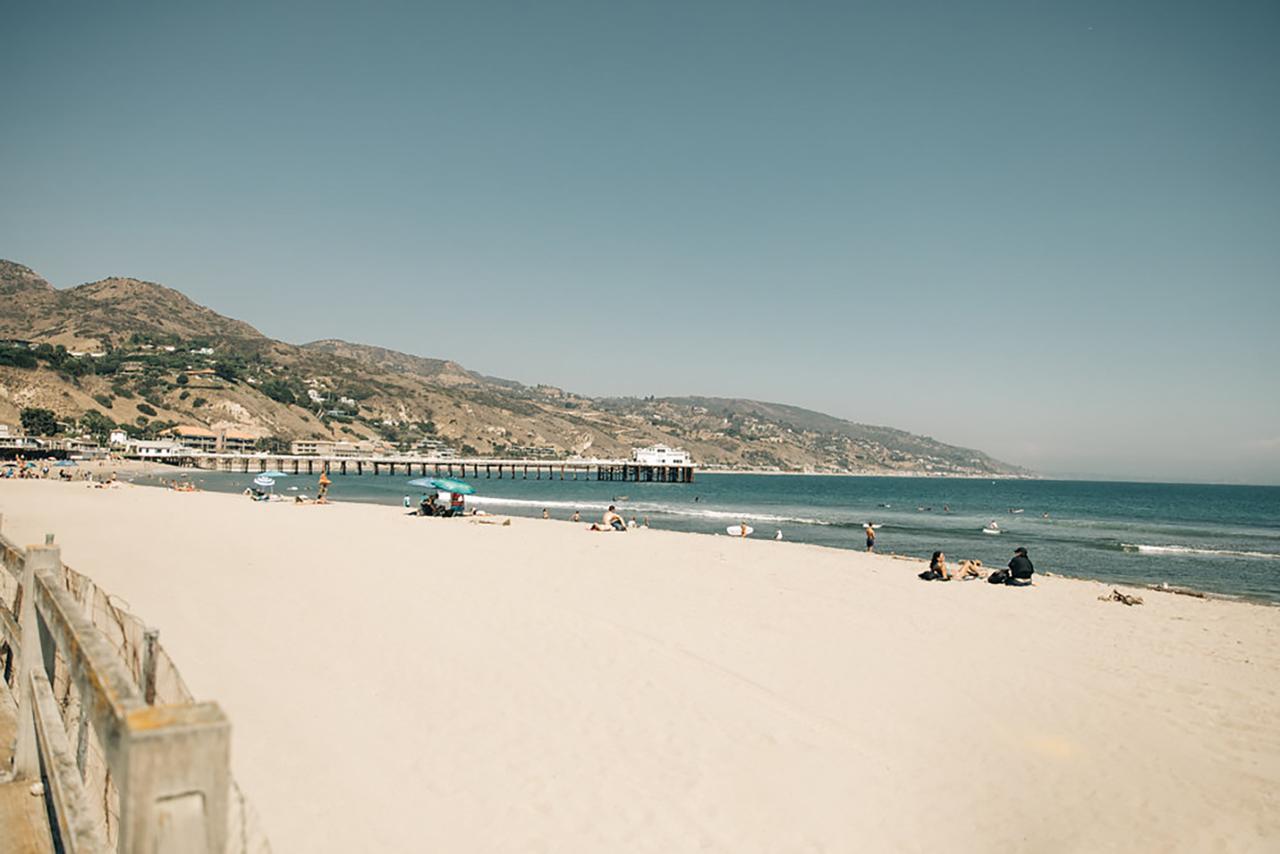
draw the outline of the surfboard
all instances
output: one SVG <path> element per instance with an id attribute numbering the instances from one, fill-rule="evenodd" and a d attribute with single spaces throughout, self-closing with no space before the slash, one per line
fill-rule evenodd
<path id="1" fill-rule="evenodd" d="M 726 527 L 726 533 L 732 536 L 742 536 L 742 526 L 736 525 Z M 754 528 L 750 526 L 746 526 L 745 531 L 748 536 L 754 533 Z"/>
<path id="2" fill-rule="evenodd" d="M 998 535 L 1002 533 L 1001 529 L 994 529 L 987 527 L 982 528 L 982 533 L 992 535 Z"/>

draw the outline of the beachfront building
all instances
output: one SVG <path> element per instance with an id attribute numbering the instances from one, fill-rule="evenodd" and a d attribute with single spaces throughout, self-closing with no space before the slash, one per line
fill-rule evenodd
<path id="1" fill-rule="evenodd" d="M 296 455 L 313 455 L 331 457 L 351 457 L 376 454 L 386 452 L 388 447 L 385 443 L 369 441 L 349 441 L 313 440 L 297 440 L 291 443 L 292 453 Z"/>
<path id="2" fill-rule="evenodd" d="M 661 444 L 656 444 L 648 447 L 633 449 L 632 457 L 635 462 L 645 465 L 676 466 L 687 466 L 692 465 L 692 459 L 688 452 Z"/>
<path id="3" fill-rule="evenodd" d="M 221 445 L 220 450 L 227 453 L 245 453 L 252 452 L 255 448 L 257 437 L 249 434 L 230 430 L 226 430 L 221 433 Z"/>
<path id="4" fill-rule="evenodd" d="M 0 450 L 11 452 L 10 454 L 0 454 L 0 456 L 9 456 L 13 453 L 21 452 L 28 453 L 39 451 L 44 447 L 43 443 L 38 439 L 21 435 L 6 435 L 0 438 Z"/>
<path id="5" fill-rule="evenodd" d="M 125 446 L 125 452 L 128 456 L 151 460 L 175 459 L 183 455 L 188 450 L 180 442 L 173 440 L 129 440 Z"/>
<path id="6" fill-rule="evenodd" d="M 419 455 L 439 459 L 452 459 L 458 457 L 457 452 L 442 441 L 437 439 L 423 439 L 413 443 L 410 450 Z"/>
<path id="7" fill-rule="evenodd" d="M 116 429 L 109 433 L 108 443 L 112 446 L 124 446 L 128 441 L 128 435 L 124 430 Z"/>
<path id="8" fill-rule="evenodd" d="M 190 425 L 180 425 L 169 430 L 167 434 L 173 437 L 180 444 L 192 450 L 208 452 L 216 452 L 218 448 L 218 434 L 206 428 Z"/>
<path id="9" fill-rule="evenodd" d="M 193 425 L 179 425 L 165 433 L 190 450 L 211 453 L 250 453 L 254 451 L 257 438 L 250 434 L 227 429 L 216 431 Z"/>

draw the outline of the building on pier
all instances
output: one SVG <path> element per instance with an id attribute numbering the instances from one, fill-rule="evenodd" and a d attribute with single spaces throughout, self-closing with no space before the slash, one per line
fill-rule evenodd
<path id="1" fill-rule="evenodd" d="M 690 454 L 684 450 L 672 448 L 661 443 L 646 447 L 633 449 L 632 457 L 633 461 L 642 465 L 661 466 L 691 466 L 692 462 Z"/>

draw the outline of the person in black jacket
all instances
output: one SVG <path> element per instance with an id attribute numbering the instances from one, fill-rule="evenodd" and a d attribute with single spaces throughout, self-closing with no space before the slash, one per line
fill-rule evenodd
<path id="1" fill-rule="evenodd" d="M 1011 578 L 1005 584 L 1024 585 L 1030 585 L 1034 572 L 1034 567 L 1028 556 L 1027 548 L 1018 547 L 1008 565 Z"/>
<path id="2" fill-rule="evenodd" d="M 1034 567 L 1028 556 L 1027 548 L 1019 547 L 1015 551 L 1007 569 L 992 573 L 988 579 L 989 583 L 1017 586 L 1029 586 L 1034 572 Z"/>

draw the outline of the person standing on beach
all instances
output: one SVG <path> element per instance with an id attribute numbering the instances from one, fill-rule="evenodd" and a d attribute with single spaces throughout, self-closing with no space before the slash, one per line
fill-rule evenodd
<path id="1" fill-rule="evenodd" d="M 580 522 L 581 518 L 580 512 L 576 508 L 571 518 L 571 521 L 575 522 Z"/>
<path id="2" fill-rule="evenodd" d="M 545 521 L 550 519 L 550 513 L 548 508 L 544 508 L 542 512 L 542 517 Z"/>
<path id="3" fill-rule="evenodd" d="M 318 491 L 316 501 L 317 504 L 326 503 L 327 494 L 331 481 L 326 472 L 322 472 L 318 482 Z"/>
<path id="4" fill-rule="evenodd" d="M 875 529 L 871 522 L 869 522 L 864 524 L 864 529 L 866 537 L 866 551 L 871 553 L 874 549 L 876 536 Z"/>

